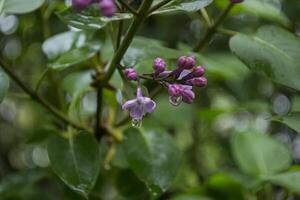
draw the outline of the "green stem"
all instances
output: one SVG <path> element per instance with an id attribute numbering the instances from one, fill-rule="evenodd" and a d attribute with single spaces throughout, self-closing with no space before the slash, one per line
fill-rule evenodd
<path id="1" fill-rule="evenodd" d="M 54 115 L 56 117 L 60 119 L 64 122 L 80 130 L 84 130 L 91 133 L 91 130 L 90 130 L 86 127 L 82 125 L 77 124 L 71 120 L 57 109 L 51 105 L 51 104 L 41 97 L 30 88 L 25 85 L 8 66 L 1 58 L 0 60 L 0 64 L 3 69 L 16 83 L 23 91 L 27 93 L 30 97 L 41 105 Z"/>
<path id="2" fill-rule="evenodd" d="M 218 32 L 226 35 L 233 36 L 239 33 L 239 32 L 227 29 L 222 28 L 218 28 L 217 31 Z"/>
<path id="3" fill-rule="evenodd" d="M 97 108 L 96 115 L 95 132 L 95 136 L 98 140 L 99 141 L 100 141 L 103 135 L 101 132 L 101 123 L 102 111 L 103 91 L 102 87 L 98 87 L 97 92 Z"/>
<path id="4" fill-rule="evenodd" d="M 105 85 L 108 83 L 114 72 L 130 45 L 139 27 L 144 20 L 147 16 L 148 11 L 153 1 L 154 0 L 144 0 L 138 12 L 138 16 L 135 16 L 131 24 L 127 33 L 126 33 L 125 37 L 120 46 L 117 50 L 108 66 L 107 72 L 102 84 Z"/>
<path id="5" fill-rule="evenodd" d="M 171 2 L 173 0 L 164 0 L 159 3 L 155 5 L 151 8 L 150 7 L 149 14 L 150 14 L 155 11 L 162 7 L 163 6 Z"/>
<path id="6" fill-rule="evenodd" d="M 194 51 L 196 52 L 202 50 L 209 41 L 210 41 L 217 30 L 218 27 L 223 21 L 229 13 L 233 7 L 234 5 L 234 3 L 229 3 L 228 5 L 223 11 L 217 18 L 216 20 L 211 27 L 208 28 L 202 40 L 197 44 L 193 50 Z"/>
<path id="7" fill-rule="evenodd" d="M 135 11 L 137 10 L 135 10 L 127 3 L 123 0 L 118 0 L 119 3 L 125 8 L 133 14 L 136 15 L 137 15 L 139 14 Z"/>

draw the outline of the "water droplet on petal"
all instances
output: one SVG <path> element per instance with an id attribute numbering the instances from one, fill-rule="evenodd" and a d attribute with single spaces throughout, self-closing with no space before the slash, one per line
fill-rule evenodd
<path id="1" fill-rule="evenodd" d="M 142 120 L 140 119 L 132 119 L 132 126 L 138 128 L 140 128 L 142 124 Z"/>
<path id="2" fill-rule="evenodd" d="M 169 96 L 169 101 L 173 106 L 177 106 L 181 104 L 180 103 L 182 102 L 182 96 Z"/>

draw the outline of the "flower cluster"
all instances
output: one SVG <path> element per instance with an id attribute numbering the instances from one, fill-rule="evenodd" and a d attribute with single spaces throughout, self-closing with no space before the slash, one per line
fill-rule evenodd
<path id="1" fill-rule="evenodd" d="M 138 74 L 136 70 L 132 68 L 127 68 L 124 70 L 124 74 L 127 79 L 133 81 L 138 81 L 142 79 L 152 80 L 163 86 L 167 91 L 169 95 L 169 101 L 172 105 L 177 106 L 182 102 L 189 104 L 193 103 L 195 98 L 195 94 L 192 89 L 195 87 L 203 87 L 207 85 L 207 80 L 204 76 L 205 72 L 205 68 L 201 66 L 196 66 L 196 60 L 194 56 L 180 56 L 177 61 L 176 67 L 171 71 L 166 70 L 167 65 L 164 59 L 160 58 L 156 58 L 153 63 L 153 72 L 149 74 Z M 156 106 L 154 101 L 147 97 L 143 97 L 139 85 L 136 98 L 128 101 L 124 103 L 122 109 L 127 109 L 130 111 L 130 115 L 133 119 L 133 122 L 141 121 L 142 117 L 148 112 L 153 112 Z"/>
<path id="2" fill-rule="evenodd" d="M 81 11 L 85 9 L 89 6 L 94 3 L 98 3 L 99 5 L 99 7 L 103 16 L 110 17 L 111 17 L 115 14 L 116 10 L 116 6 L 114 0 L 72 0 L 72 4 L 73 8 L 77 11 Z"/>

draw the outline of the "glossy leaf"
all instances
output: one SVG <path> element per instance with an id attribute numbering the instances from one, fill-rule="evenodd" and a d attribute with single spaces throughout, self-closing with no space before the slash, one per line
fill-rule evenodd
<path id="1" fill-rule="evenodd" d="M 249 35 L 239 34 L 233 37 L 230 41 L 230 47 L 233 52 L 252 70 L 263 74 L 267 76 L 276 82 L 295 89 L 300 90 L 300 59 L 299 55 L 300 43 L 300 39 L 292 34 L 280 28 L 272 26 L 265 26 L 260 28 L 256 34 L 252 36 Z"/>
<path id="2" fill-rule="evenodd" d="M 282 116 L 273 118 L 273 121 L 276 121 L 284 124 L 288 126 L 293 129 L 299 133 L 300 133 L 300 112 L 293 112 L 295 113 L 291 113 L 285 116 Z"/>
<path id="3" fill-rule="evenodd" d="M 7 75 L 1 70 L 0 71 L 0 103 L 2 102 L 5 96 L 8 91 L 9 87 L 9 79 Z"/>
<path id="4" fill-rule="evenodd" d="M 125 155 L 128 161 L 130 167 L 139 178 L 147 184 L 147 186 L 154 192 L 150 192 L 155 196 L 156 192 L 166 191 L 175 177 L 180 163 L 180 152 L 172 138 L 168 134 L 164 133 L 150 132 L 145 133 L 133 128 L 130 128 L 125 131 L 125 136 L 123 142 L 123 147 Z M 157 191 L 158 187 L 161 191 Z"/>
<path id="5" fill-rule="evenodd" d="M 185 52 L 180 50 L 173 49 L 165 47 L 160 41 L 152 39 L 141 37 L 135 37 L 131 45 L 127 51 L 122 61 L 125 66 L 133 66 L 140 62 L 148 59 L 151 60 L 155 59 L 157 57 L 161 57 L 165 59 L 177 58 L 178 57 L 185 54 Z"/>
<path id="6" fill-rule="evenodd" d="M 280 174 L 275 175 L 264 178 L 266 180 L 272 183 L 283 187 L 289 190 L 290 191 L 300 194 L 300 171 L 290 171 L 292 172 L 287 172 Z"/>
<path id="7" fill-rule="evenodd" d="M 245 0 L 243 3 L 235 5 L 236 6 L 232 9 L 231 14 L 246 14 L 271 21 L 279 23 L 285 26 L 290 26 L 291 24 L 290 20 L 288 18 L 282 10 L 281 7 L 281 1 L 279 0 Z M 215 1 L 218 6 L 222 9 L 223 9 L 228 5 L 228 1 Z"/>
<path id="8" fill-rule="evenodd" d="M 53 36 L 49 38 L 43 43 L 42 47 L 43 51 L 46 55 L 49 60 L 53 60 L 57 58 L 61 55 L 73 49 L 82 47 L 87 41 L 87 36 L 86 34 L 82 32 L 77 32 L 69 31 L 67 32 L 61 33 Z"/>
<path id="9" fill-rule="evenodd" d="M 7 14 L 22 14 L 31 12 L 37 9 L 42 6 L 45 2 L 45 0 L 0 0 L 0 15 L 4 13 Z"/>
<path id="10" fill-rule="evenodd" d="M 92 45 L 91 43 L 90 45 L 86 45 L 84 46 L 70 51 L 60 57 L 53 63 L 49 64 L 49 67 L 56 70 L 62 70 L 73 65 L 80 63 L 91 58 L 99 51 L 101 46 L 96 44 Z"/>
<path id="11" fill-rule="evenodd" d="M 100 167 L 100 161 L 99 150 L 98 145 L 93 136 L 87 133 L 83 133 L 75 136 L 70 136 L 70 138 L 55 137 L 49 140 L 48 145 L 48 152 L 51 166 L 54 171 L 61 179 L 61 180 L 73 190 L 77 192 L 87 198 L 88 194 L 94 186 L 96 182 L 99 173 Z"/>
<path id="12" fill-rule="evenodd" d="M 235 134 L 233 138 L 232 145 L 233 154 L 237 164 L 242 171 L 248 174 L 254 175 L 273 174 L 281 171 L 288 168 L 291 162 L 291 156 L 287 146 L 272 138 L 268 136 L 261 133 L 253 132 L 247 132 L 243 133 Z"/>
<path id="13" fill-rule="evenodd" d="M 180 11 L 189 12 L 195 12 L 207 6 L 213 2 L 213 0 L 177 0 L 172 3 L 165 6 L 154 12 L 153 11 L 153 15 L 155 14 L 159 14 L 176 12 Z"/>
<path id="14" fill-rule="evenodd" d="M 57 14 L 62 21 L 69 25 L 79 29 L 91 30 L 95 30 L 100 29 L 106 26 L 109 22 L 113 21 L 117 21 L 129 19 L 133 17 L 133 15 L 129 13 L 117 13 L 112 17 L 110 18 L 99 16 L 90 15 L 92 14 L 88 12 L 90 11 L 84 11 L 80 13 L 77 13 L 70 8 L 57 13 Z"/>

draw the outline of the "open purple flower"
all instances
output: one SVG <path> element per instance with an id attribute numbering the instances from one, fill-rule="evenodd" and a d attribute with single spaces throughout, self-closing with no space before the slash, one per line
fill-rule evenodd
<path id="1" fill-rule="evenodd" d="M 134 126 L 138 126 L 140 123 L 143 117 L 146 113 L 150 113 L 154 111 L 156 107 L 156 103 L 148 97 L 146 97 L 142 96 L 142 91 L 140 87 L 138 87 L 137 90 L 137 95 L 135 99 L 129 100 L 125 102 L 122 106 L 123 111 L 125 109 L 126 109 L 130 111 L 130 116 L 132 117 L 133 123 Z"/>

